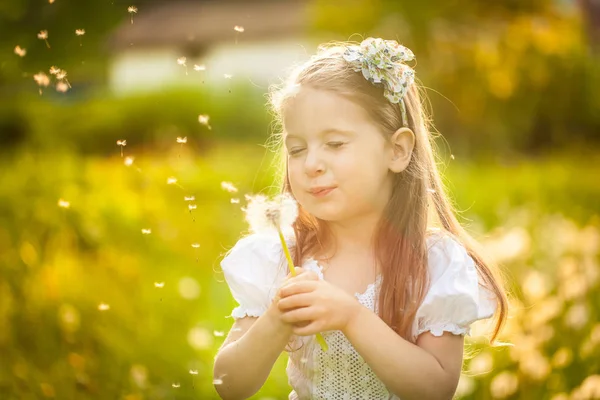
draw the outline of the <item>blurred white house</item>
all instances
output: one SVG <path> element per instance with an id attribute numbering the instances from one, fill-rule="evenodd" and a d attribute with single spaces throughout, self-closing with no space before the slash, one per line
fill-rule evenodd
<path id="1" fill-rule="evenodd" d="M 168 87 L 179 86 L 190 87 L 204 85 L 212 87 L 230 86 L 243 80 L 265 89 L 269 84 L 279 82 L 293 64 L 305 61 L 317 46 L 309 38 L 307 31 L 309 21 L 306 1 L 297 0 L 251 1 L 197 1 L 168 1 L 140 6 L 137 13 L 131 15 L 133 24 L 129 18 L 111 35 L 107 44 L 112 55 L 109 67 L 109 84 L 112 91 L 119 95 L 160 90 Z M 196 70 L 195 65 L 206 69 Z"/>

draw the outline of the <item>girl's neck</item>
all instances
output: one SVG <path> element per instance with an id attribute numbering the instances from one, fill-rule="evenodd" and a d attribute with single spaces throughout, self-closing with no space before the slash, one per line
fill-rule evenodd
<path id="1" fill-rule="evenodd" d="M 345 221 L 326 222 L 333 236 L 332 249 L 323 249 L 324 253 L 324 258 L 332 257 L 334 250 L 337 254 L 341 253 L 347 255 L 363 256 L 366 254 L 371 254 L 373 250 L 373 237 L 378 222 L 378 218 L 370 217 L 363 217 Z"/>

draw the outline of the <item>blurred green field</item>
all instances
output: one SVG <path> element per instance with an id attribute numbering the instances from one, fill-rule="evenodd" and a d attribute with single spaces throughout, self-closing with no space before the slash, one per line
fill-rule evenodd
<path id="1" fill-rule="evenodd" d="M 216 398 L 212 382 L 212 360 L 233 320 L 225 317 L 235 305 L 219 270 L 219 259 L 246 228 L 241 209 L 245 193 L 276 193 L 272 183 L 271 154 L 263 146 L 222 142 L 199 154 L 190 150 L 191 145 L 174 145 L 159 154 L 131 143 L 107 157 L 85 156 L 60 148 L 42 153 L 25 148 L 3 156 L 0 168 L 0 320 L 0 354 L 0 398 L 11 399 L 61 398 L 104 399 Z M 450 159 L 444 169 L 452 193 L 466 225 L 507 268 L 514 294 L 519 300 L 507 340 L 519 345 L 515 348 L 485 349 L 465 365 L 465 376 L 458 391 L 467 399 L 485 399 L 514 387 L 514 395 L 494 398 L 551 398 L 552 393 L 570 393 L 600 366 L 600 326 L 592 322 L 599 313 L 598 276 L 600 187 L 595 172 L 600 166 L 600 158 L 556 156 L 507 164 Z M 285 398 L 289 390 L 284 369 L 286 357 L 282 355 L 266 385 L 255 398 Z M 231 194 L 220 187 L 223 180 L 233 183 L 240 191 Z M 127 156 L 134 157 L 132 166 L 123 165 Z M 471 349 L 478 351 L 483 346 L 475 340 Z M 492 368 L 493 374 L 472 375 Z M 68 208 L 58 206 L 59 199 L 69 203 Z M 177 183 L 167 184 L 168 177 L 177 177 Z M 195 196 L 194 202 L 186 202 L 183 196 Z"/>

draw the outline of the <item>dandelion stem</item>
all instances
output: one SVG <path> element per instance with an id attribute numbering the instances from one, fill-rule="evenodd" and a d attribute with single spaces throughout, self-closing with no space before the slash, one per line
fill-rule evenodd
<path id="1" fill-rule="evenodd" d="M 287 260 L 290 271 L 292 276 L 297 276 L 295 269 L 294 264 L 292 259 L 287 245 L 280 227 L 276 225 L 276 226 L 283 249 L 285 255 Z M 327 351 L 328 346 L 322 335 L 319 333 L 317 333 L 316 336 L 317 341 L 320 345 L 323 351 Z"/>

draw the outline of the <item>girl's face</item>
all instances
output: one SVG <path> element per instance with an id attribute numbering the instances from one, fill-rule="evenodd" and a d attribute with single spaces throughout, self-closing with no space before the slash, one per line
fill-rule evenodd
<path id="1" fill-rule="evenodd" d="M 285 147 L 288 159 L 288 176 L 294 197 L 307 211 L 316 217 L 328 221 L 341 221 L 360 216 L 371 215 L 377 217 L 381 214 L 391 194 L 392 184 L 392 173 L 389 168 L 393 153 L 379 129 L 369 117 L 366 111 L 354 102 L 334 92 L 303 87 L 293 98 L 289 99 L 284 112 Z M 326 193 L 314 193 L 310 191 L 318 187 L 335 187 Z"/>

